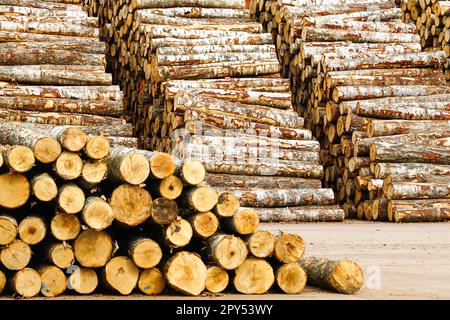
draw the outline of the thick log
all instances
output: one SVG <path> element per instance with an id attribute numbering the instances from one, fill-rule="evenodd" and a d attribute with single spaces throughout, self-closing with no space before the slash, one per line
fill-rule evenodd
<path id="1" fill-rule="evenodd" d="M 24 40 L 29 40 L 25 42 L 21 41 L 15 42 L 4 42 L 0 43 L 0 50 L 15 49 L 30 50 L 28 51 L 39 50 L 66 51 L 66 55 L 70 52 L 75 52 L 87 54 L 106 54 L 106 44 L 102 42 L 92 39 L 84 38 L 84 42 L 77 41 L 76 37 L 74 41 L 70 41 L 71 37 L 67 37 L 67 41 L 58 40 L 46 42 L 37 42 L 29 41 L 32 39 L 22 39 Z M 28 9 L 23 7 L 9 7 L 15 9 Z M 54 13 L 67 13 L 70 11 L 59 11 Z M 5 7 L 1 7 L 0 11 L 4 10 Z M 96 65 L 96 63 L 92 64 L 86 64 L 89 65 Z M 52 10 L 47 12 L 52 13 Z M 30 34 L 31 37 L 34 34 Z M 83 38 L 77 38 L 80 40 Z M 57 57 L 54 58 L 58 59 Z"/>
<path id="2" fill-rule="evenodd" d="M 108 168 L 106 163 L 100 160 L 99 161 L 91 160 L 89 161 L 85 161 L 82 170 L 80 178 L 77 182 L 79 186 L 85 189 L 92 189 L 99 185 L 102 181 L 106 179 Z"/>
<path id="3" fill-rule="evenodd" d="M 206 239 L 210 237 L 215 234 L 219 227 L 219 221 L 215 214 L 211 212 L 206 212 L 202 213 L 198 213 L 188 218 L 195 236 L 202 239 Z"/>
<path id="4" fill-rule="evenodd" d="M 352 59 L 338 54 L 338 55 L 329 54 L 325 55 L 322 62 L 325 72 L 364 69 L 373 69 L 414 68 L 431 67 L 436 68 L 442 66 L 445 61 L 445 54 L 441 51 L 437 52 L 421 53 L 408 53 L 399 55 L 387 54 L 382 54 L 378 53 L 374 54 L 368 53 L 364 57 Z"/>
<path id="5" fill-rule="evenodd" d="M 372 217 L 374 221 L 388 221 L 388 202 L 390 202 L 386 199 L 382 198 L 383 199 L 375 199 L 372 203 L 372 209 L 371 207 L 372 213 Z"/>
<path id="6" fill-rule="evenodd" d="M 177 253 L 168 260 L 164 267 L 164 272 L 167 283 L 174 289 L 182 293 L 195 296 L 200 295 L 205 288 L 207 269 L 203 262 L 196 254 L 185 251 Z"/>
<path id="7" fill-rule="evenodd" d="M 0 175 L 0 188 L 2 191 L 0 194 L 0 207 L 8 209 L 16 209 L 24 205 L 28 200 L 30 196 L 30 184 L 25 176 L 18 174 L 5 173 L 5 174 Z"/>
<path id="8" fill-rule="evenodd" d="M 265 208 L 302 206 L 313 205 L 330 205 L 334 204 L 334 194 L 331 189 L 279 189 L 275 190 L 263 189 L 236 189 L 231 192 L 239 199 L 242 206 L 247 207 Z"/>
<path id="9" fill-rule="evenodd" d="M 263 294 L 267 292 L 272 286 L 274 284 L 275 278 L 273 270 L 270 264 L 262 259 L 252 258 L 248 258 L 237 268 L 235 272 L 235 276 L 233 282 L 234 286 L 238 292 L 245 294 Z"/>
<path id="10" fill-rule="evenodd" d="M 257 212 L 250 208 L 245 209 L 241 209 L 237 212 L 231 217 L 224 218 L 222 223 L 222 227 L 226 230 L 233 234 L 248 235 L 254 232 L 258 228 L 260 220 Z"/>
<path id="11" fill-rule="evenodd" d="M 249 136 L 223 137 L 198 135 L 194 135 L 189 137 L 185 142 L 195 144 L 228 148 L 226 147 L 233 148 L 235 147 L 240 148 L 272 148 L 276 150 L 281 149 L 286 149 L 296 151 L 316 152 L 320 151 L 320 146 L 318 142 L 313 140 L 283 140 L 279 139 Z M 227 152 L 224 150 L 225 156 Z M 267 156 L 263 157 L 267 159 Z"/>
<path id="12" fill-rule="evenodd" d="M 280 110 L 263 106 L 249 106 L 237 103 L 234 103 L 212 98 L 203 97 L 198 95 L 194 95 L 187 92 L 178 92 L 174 101 L 174 107 L 175 111 L 183 111 L 190 109 L 197 111 L 207 111 L 229 116 L 238 116 L 244 120 L 262 123 L 270 125 L 281 126 L 295 128 L 301 128 L 303 125 L 303 119 L 293 112 Z"/>
<path id="13" fill-rule="evenodd" d="M 111 238 L 108 234 L 103 231 L 96 231 L 92 229 L 87 229 L 80 234 L 77 238 L 74 243 L 74 250 L 75 256 L 80 265 L 84 267 L 92 268 L 96 268 L 105 266 L 110 259 L 113 253 L 113 242 Z"/>
<path id="14" fill-rule="evenodd" d="M 376 86 L 403 85 L 431 85 L 444 84 L 445 81 L 440 70 L 430 69 L 375 69 L 363 70 L 338 71 L 328 72 L 326 80 L 327 87 L 331 88 L 339 86 L 351 86 L 372 85 Z"/>
<path id="15" fill-rule="evenodd" d="M 403 120 L 380 120 L 372 119 L 368 125 L 367 129 L 367 133 L 369 137 L 385 136 L 391 135 L 402 134 L 410 133 L 415 131 L 422 132 L 433 129 L 437 131 L 442 130 L 448 130 L 450 127 L 450 121 L 446 120 L 442 121 L 428 120 L 416 120 L 418 121 L 410 120 L 407 121 Z"/>
<path id="16" fill-rule="evenodd" d="M 81 230 L 81 224 L 77 216 L 73 214 L 59 213 L 52 218 L 50 225 L 50 229 L 52 236 L 56 239 L 61 241 L 65 241 L 74 240 L 79 234 Z"/>
<path id="17" fill-rule="evenodd" d="M 242 90 L 246 90 L 270 92 L 290 92 L 290 85 L 288 79 L 274 78 L 267 78 L 255 77 L 253 78 L 235 78 L 213 79 L 200 79 L 192 81 L 180 80 L 171 80 L 161 84 L 161 92 L 164 92 L 172 87 L 187 89 L 213 89 L 234 90 L 238 91 Z M 186 53 L 193 52 L 202 53 L 209 50 L 224 50 L 238 47 L 241 48 L 259 48 L 264 47 L 268 50 L 274 48 L 272 45 L 235 45 L 231 46 L 223 45 L 218 45 L 214 46 L 190 46 L 174 47 L 166 46 L 157 49 L 157 53 L 166 54 L 177 54 L 181 51 Z M 268 34 L 261 34 L 262 36 Z"/>
<path id="18" fill-rule="evenodd" d="M 191 209 L 195 210 L 199 212 L 206 212 L 210 211 L 217 205 L 218 201 L 218 193 L 213 188 L 206 186 L 200 186 L 198 187 L 194 187 L 186 192 L 183 200 L 187 205 Z"/>
<path id="19" fill-rule="evenodd" d="M 188 221 L 184 219 L 180 218 L 175 220 L 169 225 L 167 227 L 164 231 L 164 239 L 165 243 L 170 247 L 168 248 L 174 249 L 181 248 L 187 246 L 190 242 L 193 236 L 193 229 Z"/>
<path id="20" fill-rule="evenodd" d="M 430 163 L 439 164 L 450 164 L 450 152 L 446 146 L 439 146 L 427 145 L 423 143 L 417 143 L 404 145 L 400 143 L 373 143 L 370 147 L 370 157 L 371 161 L 384 162 L 397 162 L 401 163 L 410 162 Z"/>
<path id="21" fill-rule="evenodd" d="M 189 184 L 187 185 L 195 186 L 203 182 L 205 178 L 206 174 L 206 171 L 202 163 L 199 161 L 191 160 L 193 161 L 184 161 L 184 162 L 179 173 L 180 177 L 184 183 Z"/>
<path id="22" fill-rule="evenodd" d="M 65 100 L 72 99 L 76 100 L 101 101 L 111 101 L 122 102 L 123 96 L 118 86 L 105 85 L 83 86 L 54 86 L 50 85 L 46 86 L 38 85 L 25 85 L 13 83 L 8 83 L 6 84 L 2 84 L 0 88 L 0 96 L 5 97 L 21 97 L 29 99 L 36 98 L 51 98 Z M 95 67 L 91 67 L 90 71 L 93 73 L 105 73 L 102 69 L 95 70 Z M 87 68 L 86 72 L 89 71 Z"/>
<path id="23" fill-rule="evenodd" d="M 103 272 L 104 278 L 106 282 L 108 287 L 121 294 L 122 295 L 127 295 L 131 293 L 136 286 L 138 282 L 139 276 L 139 270 L 132 260 L 127 257 L 123 256 L 118 256 L 111 259 L 106 265 Z"/>
<path id="24" fill-rule="evenodd" d="M 299 262 L 303 255 L 305 250 L 304 243 L 303 239 L 299 235 L 295 234 L 283 233 L 279 233 L 276 237 L 274 249 L 274 258 L 278 261 L 282 263 L 290 263 Z"/>
<path id="25" fill-rule="evenodd" d="M 302 129 L 273 126 L 256 122 L 248 121 L 238 116 L 231 116 L 219 114 L 212 112 L 187 109 L 184 114 L 185 128 L 192 132 L 193 131 L 200 131 L 204 128 L 208 129 L 207 124 L 223 129 L 233 130 L 231 132 L 238 132 L 243 134 L 254 135 L 261 137 L 267 137 L 291 140 L 312 140 L 312 134 L 310 130 Z M 199 123 L 197 122 L 201 122 L 201 128 Z"/>
<path id="26" fill-rule="evenodd" d="M 443 165 L 439 165 L 424 163 L 377 163 L 374 168 L 374 174 L 377 179 L 384 179 L 389 176 L 395 177 L 398 176 L 413 176 L 420 177 L 421 175 L 426 176 L 450 176 L 450 166 Z"/>
<path id="27" fill-rule="evenodd" d="M 3 162 L 5 166 L 9 168 L 13 172 L 20 173 L 24 173 L 32 169 L 35 164 L 35 159 L 33 151 L 29 148 L 24 146 L 6 146 L 0 144 L 0 157 L 3 157 Z"/>
<path id="28" fill-rule="evenodd" d="M 52 264 L 62 269 L 66 269 L 70 267 L 73 263 L 75 258 L 73 248 L 68 244 L 64 242 L 57 242 L 47 245 L 44 249 L 43 256 Z"/>
<path id="29" fill-rule="evenodd" d="M 70 183 L 62 186 L 59 189 L 57 200 L 58 205 L 60 209 L 62 209 L 65 213 L 70 214 L 74 214 L 78 213 L 83 209 L 85 202 L 85 195 L 82 189 L 75 184 Z"/>
<path id="30" fill-rule="evenodd" d="M 96 271 L 94 269 L 88 268 L 79 267 L 74 269 L 68 278 L 68 288 L 80 294 L 86 295 L 90 294 L 94 292 L 98 285 L 98 279 Z"/>
<path id="31" fill-rule="evenodd" d="M 249 163 L 251 162 L 244 163 L 236 161 L 216 160 L 212 159 L 208 160 L 204 159 L 202 161 L 208 173 L 223 174 L 249 175 L 252 176 L 278 176 L 298 178 L 303 178 L 320 179 L 323 175 L 323 168 L 321 165 L 296 163 L 295 166 L 278 163 Z"/>
<path id="32" fill-rule="evenodd" d="M 109 141 L 106 137 L 100 136 L 90 136 L 87 141 L 84 151 L 85 155 L 91 159 L 96 160 L 104 159 L 110 152 L 110 150 L 111 150 Z M 119 155 L 118 154 L 118 150 L 122 149 L 120 148 L 114 148 L 115 150 L 115 154 Z"/>
<path id="33" fill-rule="evenodd" d="M 271 35 L 267 33 L 257 34 L 240 33 L 239 35 L 230 35 L 211 38 L 195 39 L 185 39 L 172 37 L 168 38 L 154 38 L 150 40 L 150 47 L 153 51 L 161 47 L 173 47 L 186 46 L 190 47 L 195 46 L 206 46 L 229 45 L 265 45 L 272 44 L 272 39 Z M 0 34 L 0 39 L 8 36 Z"/>
<path id="34" fill-rule="evenodd" d="M 397 105 L 381 106 L 383 105 L 373 106 L 358 106 L 356 112 L 358 115 L 365 116 L 388 119 L 396 119 L 419 120 L 450 120 L 450 108 L 445 104 L 437 103 L 431 106 L 428 104 L 419 104 L 407 106 Z"/>
<path id="35" fill-rule="evenodd" d="M 6 122 L 22 122 L 30 124 L 30 128 L 35 124 L 46 124 L 61 125 L 65 126 L 69 125 L 74 126 L 98 126 L 111 125 L 111 126 L 124 124 L 124 120 L 120 118 L 109 117 L 87 114 L 56 112 L 39 112 L 18 110 L 0 109 L 0 119 Z"/>
<path id="36" fill-rule="evenodd" d="M 161 294 L 164 290 L 166 286 L 166 284 L 163 273 L 157 268 L 152 268 L 148 269 L 145 269 L 140 275 L 138 283 L 138 286 L 142 293 L 149 295 L 157 295 Z"/>
<path id="37" fill-rule="evenodd" d="M 172 156 L 166 153 L 160 152 L 143 150 L 131 148 L 123 147 L 115 148 L 113 153 L 118 155 L 137 154 L 144 156 L 148 160 L 150 167 L 150 177 L 158 179 L 163 179 L 168 177 L 174 174 L 175 170 L 175 161 Z"/>
<path id="38" fill-rule="evenodd" d="M 91 66 L 50 65 L 34 65 L 32 66 L 2 66 L 0 73 L 0 81 L 14 82 L 17 83 L 43 85 L 58 85 L 79 86 L 102 85 L 112 85 L 112 80 L 111 75 L 104 72 L 93 71 Z"/>
<path id="39" fill-rule="evenodd" d="M 12 123 L 0 122 L 0 142 L 3 143 L 13 145 L 21 145 L 29 147 L 33 152 L 36 159 L 43 163 L 51 163 L 57 159 L 61 152 L 61 146 L 56 139 L 52 138 L 34 130 L 22 126 L 18 128 Z"/>
<path id="40" fill-rule="evenodd" d="M 103 116 L 117 117 L 121 115 L 124 110 L 122 101 L 90 100 L 66 99 L 58 98 L 15 96 L 0 96 L 0 108 L 3 109 L 13 110 L 53 112 L 89 114 Z"/>
<path id="41" fill-rule="evenodd" d="M 418 42 L 420 38 L 416 33 L 401 33 L 377 31 L 355 30 L 350 30 L 330 28 L 312 28 L 306 27 L 296 33 L 305 42 L 322 41 L 324 42 L 343 41 L 378 43 L 402 43 L 404 42 L 409 43 Z M 296 29 L 291 29 L 295 33 Z"/>
<path id="42" fill-rule="evenodd" d="M 281 222 L 291 223 L 298 222 L 343 222 L 345 217 L 344 211 L 337 206 L 328 205 L 330 206 L 307 206 L 297 207 L 275 208 L 255 208 L 262 222 L 272 222 L 270 223 Z"/>
<path id="43" fill-rule="evenodd" d="M 386 197 L 391 200 L 394 199 L 422 199 L 427 198 L 436 199 L 450 197 L 450 185 L 442 183 L 428 183 L 406 182 L 393 182 L 387 186 L 386 190 Z"/>
<path id="44" fill-rule="evenodd" d="M 151 239 L 146 237 L 137 237 L 131 239 L 127 245 L 127 251 L 128 255 L 139 268 L 147 269 L 152 268 L 158 265 L 163 255 L 162 251 L 158 243 Z"/>
<path id="45" fill-rule="evenodd" d="M 245 3 L 239 0 L 219 0 L 217 1 L 205 0 L 146 0 L 137 0 L 131 3 L 131 7 L 134 9 L 159 8 L 185 7 L 189 7 L 212 8 L 217 8 L 240 9 L 245 9 Z"/>
<path id="46" fill-rule="evenodd" d="M 305 270 L 309 284 L 341 293 L 348 294 L 353 294 L 359 290 L 362 286 L 364 281 L 363 271 L 357 263 L 350 260 L 330 260 L 323 258 L 309 257 L 301 260 L 301 267 Z"/>
<path id="47" fill-rule="evenodd" d="M 250 254 L 258 258 L 262 258 L 262 259 L 270 257 L 273 253 L 275 245 L 275 238 L 273 234 L 268 231 L 262 230 L 260 231 L 256 231 L 248 236 L 247 235 L 246 242 L 247 246 Z"/>
<path id="48" fill-rule="evenodd" d="M 388 216 L 390 221 L 401 222 L 438 222 L 450 220 L 450 201 L 447 199 L 434 199 L 432 200 L 393 200 L 388 202 Z"/>
<path id="49" fill-rule="evenodd" d="M 0 228 L 2 229 L 2 233 L 0 235 L 0 244 L 1 246 L 8 245 L 12 242 L 14 241 L 18 232 L 18 225 L 16 219 L 10 216 L 5 215 L 1 215 L 0 218 Z"/>
<path id="50" fill-rule="evenodd" d="M 118 222 L 126 226 L 132 227 L 141 224 L 150 217 L 151 213 L 152 199 L 150 193 L 141 187 L 124 184 L 115 189 L 112 194 L 109 202 L 113 210 L 114 216 L 117 221 Z"/>
<path id="51" fill-rule="evenodd" d="M 193 94 L 198 94 L 206 97 L 220 99 L 233 102 L 252 105 L 266 106 L 274 108 L 290 110 L 292 108 L 291 99 L 291 93 L 269 92 L 263 92 L 247 90 L 237 91 L 239 90 L 210 89 L 189 89 L 189 92 Z M 188 89 L 172 87 L 173 88 L 166 88 L 165 94 L 167 99 L 173 99 L 180 90 L 186 90 Z"/>
<path id="52" fill-rule="evenodd" d="M 42 284 L 41 290 L 41 294 L 46 297 L 56 297 L 62 294 L 66 291 L 67 285 L 67 279 L 65 274 L 62 270 L 55 266 L 49 265 L 43 265 L 37 270 L 40 276 Z"/>
<path id="53" fill-rule="evenodd" d="M 24 242 L 20 240 L 15 240 L 7 246 L 3 247 L 0 253 L 0 260 L 3 266 L 9 270 L 14 270 L 12 271 L 21 270 L 26 267 L 29 263 L 31 259 L 31 255 L 32 253 L 29 245 Z"/>
<path id="54" fill-rule="evenodd" d="M 0 65 L 39 65 L 43 64 L 56 65 L 96 65 L 105 66 L 106 63 L 104 55 L 100 54 L 88 53 L 73 51 L 41 48 L 29 49 L 31 48 L 21 48 L 20 43 L 14 48 L 4 48 L 0 45 Z"/>
<path id="55" fill-rule="evenodd" d="M 333 92 L 333 99 L 336 103 L 349 100 L 359 100 L 381 98 L 386 97 L 421 96 L 425 96 L 448 93 L 448 88 L 444 86 L 424 85 L 394 85 L 390 86 L 340 86 L 335 88 Z"/>
<path id="56" fill-rule="evenodd" d="M 319 179 L 308 179 L 270 176 L 252 176 L 242 175 L 218 174 L 208 173 L 205 178 L 205 182 L 209 184 L 211 187 L 228 188 L 258 188 L 267 189 L 271 188 L 278 189 L 287 189 L 291 188 L 294 189 L 321 188 L 322 184 Z"/>
<path id="57" fill-rule="evenodd" d="M 157 198 L 151 203 L 151 207 L 150 212 L 152 221 L 158 225 L 162 225 L 162 226 L 171 224 L 178 216 L 178 207 L 176 202 L 171 200 L 167 198 Z"/>
<path id="58" fill-rule="evenodd" d="M 233 217 L 235 213 L 239 210 L 240 206 L 240 202 L 239 201 L 232 193 L 228 192 L 221 192 L 218 197 L 218 200 L 217 204 L 213 210 L 216 215 L 220 217 Z M 210 184 L 212 187 L 216 187 L 214 186 Z M 206 181 L 209 185 L 208 180 Z"/>
<path id="59" fill-rule="evenodd" d="M 304 288 L 306 284 L 307 280 L 307 276 L 305 272 L 302 268 L 299 263 L 295 262 L 294 263 L 284 264 L 279 267 L 275 272 L 275 276 L 277 285 L 284 293 L 289 294 L 297 294 L 301 292 Z"/>
<path id="60" fill-rule="evenodd" d="M 249 60 L 245 62 L 220 62 L 208 64 L 201 64 L 190 66 L 159 66 L 156 71 L 155 78 L 156 81 L 163 81 L 171 79 L 195 79 L 200 77 L 209 78 L 236 77 L 250 76 L 256 74 L 265 75 L 278 73 L 280 69 L 277 59 L 267 59 L 262 62 L 255 60 Z"/>
<path id="61" fill-rule="evenodd" d="M 142 154 L 124 153 L 129 150 L 124 151 L 121 147 L 111 148 L 110 155 L 107 160 L 108 170 L 108 178 L 117 183 L 128 183 L 134 185 L 139 185 L 146 181 L 150 174 L 150 168 L 148 160 Z"/>
<path id="62" fill-rule="evenodd" d="M 93 229 L 98 231 L 103 230 L 107 228 L 112 224 L 114 219 L 114 215 L 113 210 L 107 201 L 106 201 L 100 197 L 92 196 L 87 198 L 81 215 L 84 222 L 87 226 Z"/>
<path id="63" fill-rule="evenodd" d="M 17 272 L 13 277 L 11 281 L 12 285 L 12 290 L 18 295 L 24 298 L 31 298 L 38 295 L 41 289 L 42 285 L 41 278 L 38 272 L 31 268 L 24 268 Z"/>
<path id="64" fill-rule="evenodd" d="M 206 290 L 207 290 L 212 293 L 220 293 L 224 291 L 227 287 L 229 283 L 229 276 L 227 271 L 217 266 L 208 266 L 207 271 L 205 285 Z"/>
<path id="65" fill-rule="evenodd" d="M 54 168 L 58 176 L 64 180 L 68 181 L 77 179 L 81 174 L 83 167 L 83 160 L 78 154 L 74 152 L 64 151 L 60 155 L 54 164 Z"/>
<path id="66" fill-rule="evenodd" d="M 209 259 L 214 262 L 222 268 L 226 270 L 233 270 L 240 266 L 245 260 L 247 256 L 248 252 L 245 242 L 240 238 L 229 235 L 218 233 L 208 239 L 206 246 L 206 252 Z"/>
<path id="67" fill-rule="evenodd" d="M 47 228 L 45 222 L 41 217 L 37 216 L 28 216 L 23 219 L 20 223 L 18 227 L 18 232 L 20 239 L 24 242 L 29 245 L 35 245 L 43 241 L 47 233 Z"/>

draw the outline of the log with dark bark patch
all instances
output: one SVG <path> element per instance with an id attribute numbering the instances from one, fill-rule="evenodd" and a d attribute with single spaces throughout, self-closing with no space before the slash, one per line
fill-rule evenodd
<path id="1" fill-rule="evenodd" d="M 345 294 L 352 294 L 358 291 L 362 287 L 364 280 L 363 271 L 357 263 L 349 260 L 329 260 L 324 258 L 308 257 L 301 260 L 301 264 L 307 275 L 307 280 L 309 284 Z"/>

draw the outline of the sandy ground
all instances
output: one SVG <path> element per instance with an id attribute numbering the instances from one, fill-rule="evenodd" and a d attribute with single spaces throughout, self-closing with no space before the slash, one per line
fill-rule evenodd
<path id="1" fill-rule="evenodd" d="M 274 231 L 279 230 L 299 233 L 304 238 L 306 247 L 306 254 L 324 256 L 332 258 L 348 258 L 357 261 L 364 270 L 366 281 L 361 291 L 352 296 L 330 293 L 319 289 L 307 287 L 301 295 L 292 295 L 270 294 L 259 296 L 225 295 L 213 297 L 206 296 L 195 299 L 234 299 L 265 300 L 288 299 L 450 299 L 450 223 L 397 224 L 381 223 L 367 223 L 355 221 L 349 221 L 344 223 L 265 225 L 261 227 Z M 99 296 L 81 297 L 61 297 L 57 299 L 123 299 L 125 297 L 109 296 Z M 125 298 L 126 299 L 186 299 L 186 297 L 175 297 L 171 296 L 151 297 L 133 295 Z"/>

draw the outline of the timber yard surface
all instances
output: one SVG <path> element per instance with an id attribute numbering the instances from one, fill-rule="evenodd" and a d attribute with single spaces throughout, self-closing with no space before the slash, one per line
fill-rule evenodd
<path id="1" fill-rule="evenodd" d="M 375 299 L 450 299 L 450 251 L 450 223 L 419 223 L 405 224 L 371 223 L 352 220 L 348 220 L 344 223 L 296 224 L 263 224 L 262 229 L 299 233 L 304 238 L 306 247 L 306 255 L 326 256 L 330 258 L 348 258 L 359 262 L 365 273 L 365 283 L 359 292 L 353 295 L 346 295 L 327 292 L 322 289 L 307 286 L 301 294 L 291 295 L 272 293 L 261 295 L 239 295 L 235 294 L 211 295 L 205 295 L 191 299 L 224 299 L 257 300 L 298 299 L 303 300 L 318 299 L 354 299 L 358 300 Z M 89 296 L 66 296 L 51 298 L 60 300 L 73 299 L 81 300 L 88 299 L 119 299 L 139 299 L 184 300 L 190 298 L 185 296 L 171 296 L 165 295 L 153 297 L 135 294 L 124 296 L 98 294 Z M 46 299 L 41 296 L 35 299 Z"/>

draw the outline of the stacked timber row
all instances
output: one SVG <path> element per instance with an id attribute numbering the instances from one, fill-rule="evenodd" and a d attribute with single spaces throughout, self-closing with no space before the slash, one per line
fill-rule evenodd
<path id="1" fill-rule="evenodd" d="M 239 201 L 230 193 L 215 190 L 203 183 L 206 171 L 199 161 L 178 162 L 168 154 L 123 147 L 110 147 L 105 137 L 89 135 L 79 129 L 62 127 L 52 130 L 33 130 L 28 124 L 12 123 L 0 123 L 0 209 L 0 291 L 28 298 L 36 296 L 55 297 L 70 290 L 79 295 L 109 290 L 125 296 L 139 289 L 143 294 L 154 295 L 163 293 L 166 287 L 184 294 L 199 295 L 205 291 L 219 293 L 230 287 L 243 294 L 264 294 L 273 287 L 284 293 L 300 293 L 308 278 L 311 284 L 349 294 L 358 291 L 363 282 L 363 273 L 357 264 L 348 260 L 336 261 L 314 258 L 304 258 L 304 241 L 299 235 L 281 233 L 276 235 L 258 229 L 260 219 L 256 211 L 240 207 Z"/>
<path id="2" fill-rule="evenodd" d="M 322 147 L 321 156 L 325 170 L 324 185 L 333 188 L 341 205 L 348 216 L 377 220 L 415 221 L 444 220 L 448 218 L 449 195 L 447 170 L 449 151 L 448 143 L 450 90 L 446 85 L 446 80 L 441 68 L 447 60 L 443 51 L 421 53 L 420 40 L 415 27 L 392 19 L 401 17 L 390 0 L 356 5 L 347 0 L 335 0 L 336 6 L 310 5 L 315 1 L 296 1 L 294 5 L 280 5 L 277 1 L 253 2 L 251 8 L 266 24 L 279 41 L 278 52 L 293 53 L 286 64 L 299 109 L 304 115 L 307 125 L 319 139 Z M 428 166 L 437 170 L 436 165 L 444 171 L 427 171 L 421 175 L 421 168 Z M 359 21 L 374 18 L 368 11 L 375 10 L 380 21 Z M 413 199 L 430 199 L 439 200 L 427 200 L 421 205 L 415 205 Z M 405 212 L 403 218 L 396 218 L 395 210 Z M 333 15 L 340 8 L 347 8 L 344 14 Z M 433 193 L 438 184 L 440 193 Z M 398 204 L 395 200 L 408 200 Z M 282 34 L 276 30 L 286 30 Z"/>
<path id="3" fill-rule="evenodd" d="M 332 190 L 322 188 L 323 167 L 319 162 L 320 144 L 313 139 L 311 131 L 304 128 L 304 121 L 292 108 L 289 80 L 280 79 L 280 68 L 270 34 L 262 32 L 262 24 L 252 21 L 243 0 L 223 1 L 123 1 L 122 5 L 113 4 L 113 36 L 110 44 L 116 78 L 121 85 L 131 106 L 137 135 L 146 149 L 169 152 L 182 159 L 202 160 L 208 172 L 207 182 L 212 186 L 222 189 L 231 187 L 243 206 L 257 208 L 262 221 L 343 221 L 344 213 L 336 204 Z M 107 1 L 99 12 L 109 11 Z"/>
<path id="4" fill-rule="evenodd" d="M 60 1 L 2 0 L 0 4 L 0 120 L 32 123 L 47 130 L 57 125 L 68 125 L 84 127 L 91 133 L 109 135 L 113 144 L 137 147 L 137 139 L 132 137 L 133 132 L 131 124 L 127 124 L 124 118 L 123 96 L 119 87 L 112 85 L 112 75 L 105 72 L 105 61 L 106 45 L 99 40 L 99 32 L 97 19 L 89 17 L 80 4 L 75 6 L 75 1 Z"/>
<path id="5" fill-rule="evenodd" d="M 401 0 L 400 4 L 402 11 L 402 18 L 405 23 L 411 23 L 416 25 L 421 38 L 421 44 L 424 51 L 445 51 L 447 58 L 450 57 L 450 1 L 424 0 Z M 444 65 L 444 70 L 447 82 L 450 81 L 450 69 L 447 61 Z"/>

